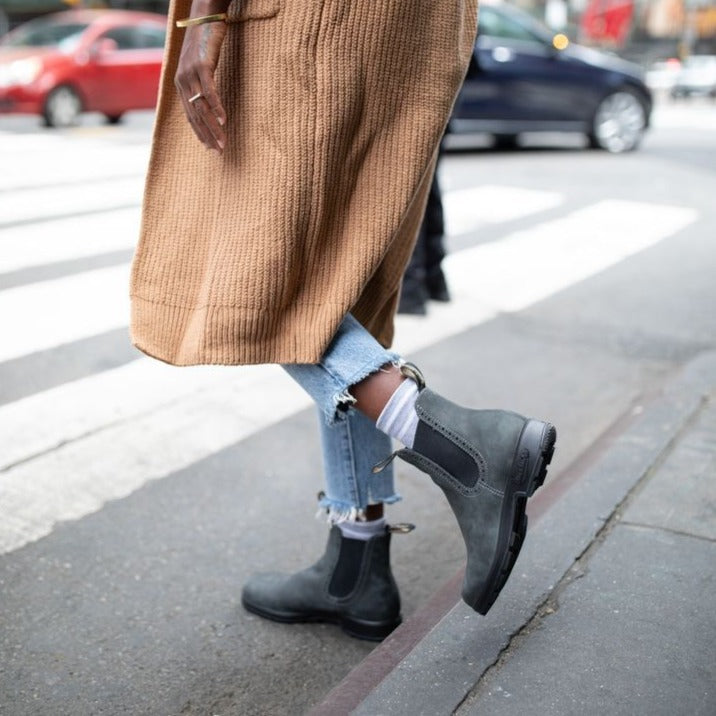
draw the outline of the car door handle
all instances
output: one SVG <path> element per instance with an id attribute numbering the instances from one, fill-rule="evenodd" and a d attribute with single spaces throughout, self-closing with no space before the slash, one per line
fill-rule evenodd
<path id="1" fill-rule="evenodd" d="M 513 51 L 509 48 L 504 46 L 497 46 L 492 51 L 492 57 L 494 61 L 502 63 L 511 61 L 513 59 L 514 55 Z"/>

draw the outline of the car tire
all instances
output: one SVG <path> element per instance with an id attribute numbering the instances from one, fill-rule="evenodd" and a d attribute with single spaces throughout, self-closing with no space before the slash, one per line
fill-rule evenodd
<path id="1" fill-rule="evenodd" d="M 109 114 L 105 115 L 107 123 L 111 125 L 115 125 L 119 124 L 122 120 L 123 114 Z"/>
<path id="2" fill-rule="evenodd" d="M 71 86 L 63 85 L 52 90 L 49 94 L 45 102 L 43 116 L 46 126 L 50 127 L 59 128 L 68 127 L 76 125 L 83 108 L 81 99 L 75 90 Z"/>
<path id="3" fill-rule="evenodd" d="M 608 151 L 612 153 L 620 153 L 633 150 L 639 145 L 647 125 L 647 111 L 644 103 L 635 92 L 627 88 L 623 88 L 610 93 L 602 99 L 593 115 L 589 137 L 590 146 Z"/>
<path id="4" fill-rule="evenodd" d="M 518 148 L 518 135 L 513 133 L 497 133 L 493 135 L 493 148 L 500 150 L 513 150 Z"/>

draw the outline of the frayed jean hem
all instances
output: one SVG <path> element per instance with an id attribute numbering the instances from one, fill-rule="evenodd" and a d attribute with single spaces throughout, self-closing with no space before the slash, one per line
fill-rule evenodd
<path id="1" fill-rule="evenodd" d="M 366 521 L 366 510 L 369 505 L 378 504 L 394 504 L 402 500 L 402 496 L 395 493 L 389 496 L 382 497 L 370 502 L 364 507 L 358 507 L 338 500 L 334 500 L 323 495 L 319 499 L 319 508 L 316 515 L 317 518 L 325 517 L 329 525 L 339 524 L 345 522 Z"/>
<path id="2" fill-rule="evenodd" d="M 318 364 L 291 364 L 282 366 L 313 399 L 318 409 L 320 426 L 327 500 L 321 504 L 328 508 L 334 520 L 360 519 L 369 504 L 396 501 L 400 498 L 395 494 L 391 465 L 378 475 L 373 474 L 373 467 L 387 458 L 393 452 L 390 438 L 376 427 L 373 421 L 355 408 L 356 399 L 349 390 L 372 374 L 390 365 L 401 366 L 402 361 L 399 355 L 384 348 L 352 315 L 347 314 Z"/>

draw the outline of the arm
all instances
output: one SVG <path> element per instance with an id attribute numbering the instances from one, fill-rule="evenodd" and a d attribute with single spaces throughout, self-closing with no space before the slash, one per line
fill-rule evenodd
<path id="1" fill-rule="evenodd" d="M 187 118 L 200 141 L 209 149 L 214 149 L 221 153 L 225 147 L 226 137 L 224 128 L 226 123 L 226 113 L 221 100 L 217 92 L 214 75 L 227 28 L 226 23 L 222 21 L 206 23 L 188 27 L 184 30 L 185 34 L 175 77 L 175 84 L 183 105 Z M 193 0 L 189 17 L 201 17 L 226 12 L 231 0 Z"/>

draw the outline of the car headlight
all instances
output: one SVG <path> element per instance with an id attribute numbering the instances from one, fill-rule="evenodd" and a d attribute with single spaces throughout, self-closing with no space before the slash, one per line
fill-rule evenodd
<path id="1" fill-rule="evenodd" d="M 42 62 L 36 58 L 26 58 L 7 63 L 0 64 L 0 87 L 6 87 L 14 85 L 29 85 L 37 78 L 41 71 L 42 67 Z"/>

